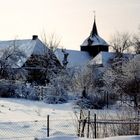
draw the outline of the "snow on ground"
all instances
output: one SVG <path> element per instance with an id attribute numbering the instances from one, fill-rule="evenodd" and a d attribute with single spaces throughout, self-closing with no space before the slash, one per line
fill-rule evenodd
<path id="1" fill-rule="evenodd" d="M 43 103 L 43 102 L 36 101 L 32 101 L 21 99 L 6 99 L 0 98 L 0 122 L 11 121 L 17 122 L 18 121 L 27 121 L 42 120 L 46 120 L 46 116 L 49 115 L 50 115 L 52 119 L 61 118 L 61 119 L 65 118 L 72 119 L 73 111 L 72 112 L 72 107 L 71 103 L 61 104 L 55 104 L 55 105 Z"/>
<path id="2" fill-rule="evenodd" d="M 75 116 L 73 112 L 72 102 L 63 104 L 47 104 L 42 102 L 36 101 L 32 101 L 21 99 L 8 99 L 0 98 L 0 140 L 8 139 L 13 140 L 34 140 L 35 137 L 41 138 L 45 138 L 47 135 L 47 115 L 50 115 L 50 136 L 49 140 L 85 140 L 87 139 L 77 138 L 76 135 L 76 125 Z M 108 110 L 92 110 L 93 115 L 95 113 L 99 116 L 108 117 L 107 114 L 110 115 L 111 113 L 113 114 L 111 115 L 116 114 L 117 110 L 113 110 L 106 109 Z M 140 136 L 135 138 L 135 136 L 133 137 L 124 137 L 108 138 L 104 140 L 140 140 Z M 65 136 L 66 134 L 66 137 L 62 137 Z M 102 139 L 97 139 L 100 140 Z"/>
<path id="3" fill-rule="evenodd" d="M 72 108 L 72 103 L 59 104 L 55 105 L 50 104 L 46 104 L 42 102 L 36 101 L 32 101 L 21 99 L 6 99 L 0 98 L 0 139 L 8 138 L 13 139 L 11 138 L 16 139 L 16 137 L 46 137 L 47 128 L 47 124 L 46 119 L 47 121 L 47 115 L 50 115 L 50 135 L 65 135 L 63 134 L 72 135 L 76 135 L 76 132 L 73 118 L 74 116 Z"/>
<path id="4" fill-rule="evenodd" d="M 112 137 L 100 139 L 96 139 L 99 140 L 140 140 L 140 136 L 119 136 L 117 137 Z M 66 136 L 60 137 L 62 136 L 58 137 L 53 137 L 45 139 L 41 139 L 44 140 L 94 140 L 92 139 L 82 138 L 72 137 Z"/>

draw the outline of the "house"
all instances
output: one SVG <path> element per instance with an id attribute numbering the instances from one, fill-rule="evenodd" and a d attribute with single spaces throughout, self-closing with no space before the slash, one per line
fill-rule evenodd
<path id="1" fill-rule="evenodd" d="M 24 69 L 28 73 L 26 79 L 30 82 L 41 83 L 41 84 L 46 82 L 47 80 L 49 83 L 49 76 L 53 75 L 51 74 L 56 74 L 57 72 L 58 67 L 60 68 L 61 66 L 55 55 L 52 52 L 46 45 L 39 40 L 37 35 L 33 35 L 32 39 L 19 40 L 1 41 L 0 42 L 0 69 L 5 73 L 0 73 L 1 76 L 7 77 L 9 73 L 7 70 L 14 71 L 13 75 L 15 75 L 15 73 L 18 73 L 16 76 L 16 78 L 18 74 L 18 79 L 21 75 L 19 76 L 19 71 L 23 70 Z M 3 61 L 4 63 L 1 62 Z"/>
<path id="2" fill-rule="evenodd" d="M 34 35 L 33 35 L 32 39 L 17 40 L 1 41 L 0 42 L 0 58 L 4 57 L 5 54 L 4 54 L 6 50 L 8 51 L 9 49 L 9 52 L 12 56 L 12 51 L 18 50 L 19 52 L 23 52 L 24 54 L 24 56 L 19 59 L 14 59 L 14 62 L 12 62 L 12 57 L 9 56 L 7 59 L 8 59 L 9 63 L 11 63 L 12 66 L 10 67 L 14 68 L 18 68 L 22 67 L 25 63 L 31 56 L 32 55 L 45 55 L 48 50 L 49 50 L 38 38 L 38 36 Z"/>

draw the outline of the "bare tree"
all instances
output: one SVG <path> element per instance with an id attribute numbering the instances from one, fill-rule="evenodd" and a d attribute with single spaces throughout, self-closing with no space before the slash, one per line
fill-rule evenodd
<path id="1" fill-rule="evenodd" d="M 134 36 L 133 41 L 134 39 L 134 47 L 136 54 L 140 54 L 140 37 L 138 36 Z"/>
<path id="2" fill-rule="evenodd" d="M 128 33 L 121 33 L 117 32 L 117 33 L 113 35 L 111 40 L 110 43 L 111 47 L 113 50 L 114 51 L 117 53 L 121 54 L 125 52 L 125 51 L 129 51 L 127 50 L 132 46 L 131 35 Z"/>
<path id="3" fill-rule="evenodd" d="M 134 58 L 127 63 L 124 64 L 122 68 L 123 75 L 122 76 L 122 80 L 123 80 L 125 84 L 124 88 L 123 88 L 125 93 L 131 97 L 132 97 L 132 101 L 134 102 L 134 107 L 137 108 L 140 104 L 139 105 L 140 101 L 140 56 L 138 55 L 137 54 Z"/>
<path id="4" fill-rule="evenodd" d="M 7 48 L 1 50 L 0 65 L 0 78 L 15 78 L 18 74 L 20 78 L 21 74 L 23 77 L 25 73 L 25 71 L 22 67 L 21 69 L 21 64 L 24 58 L 25 60 L 26 56 L 25 53 L 18 48 L 19 47 L 15 45 L 15 41 L 14 41 L 12 46 L 10 46 Z"/>
<path id="5" fill-rule="evenodd" d="M 138 32 L 138 33 L 133 36 L 133 43 L 136 54 L 140 54 L 140 27 L 139 25 Z"/>
<path id="6" fill-rule="evenodd" d="M 94 83 L 94 78 L 93 69 L 90 67 L 84 67 L 81 69 L 80 67 L 76 69 L 74 74 L 73 75 L 73 80 L 72 78 L 73 83 L 72 81 L 75 90 L 83 90 L 85 86 L 86 90 L 87 91 L 91 91 L 93 89 L 94 85 L 95 81 Z"/>
<path id="7" fill-rule="evenodd" d="M 115 94 L 118 98 L 119 99 L 123 100 L 125 103 L 128 98 L 129 102 L 126 102 L 130 105 L 128 106 L 132 106 L 131 100 L 134 104 L 134 107 L 138 108 L 137 107 L 139 106 L 140 98 L 140 75 L 140 59 L 139 55 L 135 55 L 133 59 L 131 59 L 128 61 L 124 61 L 121 63 L 121 67 L 117 65 L 115 69 L 111 67 L 107 67 L 104 74 L 103 78 L 105 83 L 105 91 L 106 91 L 111 94 Z"/>
<path id="8" fill-rule="evenodd" d="M 60 41 L 61 43 L 60 38 L 59 40 L 55 33 L 53 33 L 47 37 L 46 33 L 44 31 L 41 36 L 43 42 L 50 50 L 55 51 L 57 47 L 58 48 L 60 45 Z"/>

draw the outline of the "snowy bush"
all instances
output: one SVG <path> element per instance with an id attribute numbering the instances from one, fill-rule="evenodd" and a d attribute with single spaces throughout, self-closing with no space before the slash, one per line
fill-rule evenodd
<path id="1" fill-rule="evenodd" d="M 116 96 L 115 98 L 112 94 L 108 94 L 104 92 L 104 91 L 100 89 L 100 90 L 99 92 L 98 87 L 96 87 L 96 88 L 91 94 L 90 92 L 86 98 L 82 98 L 82 97 L 75 102 L 76 104 L 77 105 L 81 107 L 79 108 L 90 109 L 101 109 L 105 107 L 106 106 L 114 104 L 116 101 Z"/>
<path id="2" fill-rule="evenodd" d="M 44 99 L 43 100 L 45 103 L 54 104 L 64 103 L 68 101 L 68 95 L 66 91 L 65 92 L 64 88 L 61 87 L 57 85 L 55 86 L 51 86 L 44 91 Z"/>
<path id="3" fill-rule="evenodd" d="M 19 98 L 23 98 L 33 100 L 39 100 L 39 96 L 37 95 L 39 95 L 37 89 L 33 88 L 35 87 L 25 85 L 25 84 L 22 85 L 17 86 L 16 90 L 15 88 L 15 97 Z"/>
<path id="4" fill-rule="evenodd" d="M 49 87 L 35 86 L 29 85 L 31 84 L 19 83 L 12 83 L 8 81 L 5 81 L 1 82 L 0 80 L 0 97 L 6 97 L 21 98 L 33 100 L 42 100 L 47 103 L 53 104 L 64 103 L 68 101 L 68 94 L 64 88 L 56 82 L 54 85 L 50 85 Z"/>
<path id="5" fill-rule="evenodd" d="M 39 98 L 39 89 L 38 91 L 35 87 L 29 86 L 26 85 L 26 84 L 19 81 L 2 80 L 0 80 L 0 81 L 0 97 L 7 97 L 18 98 L 22 98 L 34 100 L 38 100 Z"/>
<path id="6" fill-rule="evenodd" d="M 93 109 L 93 105 L 91 101 L 92 100 L 90 100 L 86 98 L 81 98 L 77 100 L 76 100 L 75 104 L 79 106 L 80 108 L 85 109 Z"/>
<path id="7" fill-rule="evenodd" d="M 134 106 L 135 108 L 139 107 L 140 103 L 140 75 L 140 57 L 139 55 L 135 55 L 133 58 L 127 59 L 124 61 L 123 62 L 124 57 L 122 60 L 119 60 L 120 63 L 114 67 L 114 64 L 112 64 L 113 66 L 109 68 L 106 68 L 106 70 L 103 76 L 104 82 L 105 84 L 104 89 L 107 93 L 116 95 L 117 97 L 118 95 L 118 100 L 120 100 L 125 103 L 129 104 L 130 106 Z M 132 103 L 133 101 L 133 105 Z"/>
<path id="8" fill-rule="evenodd" d="M 11 84 L 0 84 L 0 97 L 13 97 L 15 95 L 15 91 L 13 90 L 15 90 L 15 86 Z"/>

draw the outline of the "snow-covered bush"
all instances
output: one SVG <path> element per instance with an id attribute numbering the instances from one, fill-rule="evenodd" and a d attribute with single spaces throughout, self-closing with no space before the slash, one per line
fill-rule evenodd
<path id="1" fill-rule="evenodd" d="M 68 101 L 68 95 L 64 88 L 61 87 L 57 85 L 53 86 L 55 85 L 51 86 L 47 88 L 44 90 L 44 94 L 43 101 L 46 103 L 53 104 L 57 104 L 64 103 Z"/>
<path id="2" fill-rule="evenodd" d="M 22 98 L 34 100 L 38 100 L 39 98 L 40 93 L 39 89 L 21 82 L 21 81 L 4 80 L 0 80 L 0 97 L 7 97 L 18 98 Z"/>
<path id="3" fill-rule="evenodd" d="M 15 94 L 15 86 L 9 83 L 4 84 L 5 83 L 1 84 L 3 83 L 0 83 L 0 97 L 13 97 Z"/>
<path id="4" fill-rule="evenodd" d="M 109 95 L 102 92 L 102 93 L 94 91 L 94 93 L 90 94 L 89 95 L 87 98 L 81 98 L 79 99 L 75 102 L 77 106 L 78 105 L 80 108 L 89 109 L 101 109 L 108 105 L 110 105 L 114 103 L 115 103 L 116 100 Z"/>
<path id="5" fill-rule="evenodd" d="M 35 87 L 24 85 L 26 84 L 21 84 L 23 85 L 18 85 L 15 90 L 15 94 L 14 97 L 21 98 L 23 98 L 33 100 L 39 100 L 39 92 Z"/>

